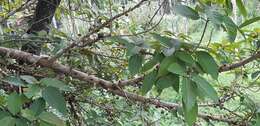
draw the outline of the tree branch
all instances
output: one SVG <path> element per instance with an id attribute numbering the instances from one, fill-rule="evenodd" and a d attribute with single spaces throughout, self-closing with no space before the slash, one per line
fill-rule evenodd
<path id="1" fill-rule="evenodd" d="M 25 52 L 13 49 L 2 47 L 0 47 L 0 55 L 3 56 L 21 60 L 25 62 L 26 63 L 40 65 L 38 66 L 49 68 L 53 70 L 58 73 L 62 73 L 69 76 L 73 77 L 74 79 L 78 79 L 85 82 L 89 82 L 91 84 L 95 84 L 100 87 L 101 87 L 111 93 L 124 97 L 129 100 L 138 101 L 143 103 L 155 105 L 157 107 L 163 108 L 171 110 L 175 110 L 180 107 L 181 107 L 179 104 L 175 103 L 164 102 L 157 99 L 152 98 L 148 98 L 136 94 L 123 91 L 119 86 L 112 82 L 93 76 L 94 75 L 89 75 L 80 71 L 73 69 L 71 69 L 71 67 L 60 64 L 56 62 L 49 64 L 49 62 L 48 57 L 42 57 L 30 54 L 30 53 Z M 210 116 L 211 115 L 198 114 L 198 116 L 204 119 L 211 120 L 220 121 L 225 122 L 231 124 L 237 124 L 237 121 L 232 120 L 218 117 Z M 132 83 L 135 81 L 126 81 L 122 83 Z"/>
<path id="2" fill-rule="evenodd" d="M 219 68 L 219 72 L 223 72 L 232 70 L 236 68 L 238 68 L 247 64 L 259 58 L 260 58 L 260 51 L 257 52 L 251 56 L 247 58 L 236 63 L 231 64 L 227 65 L 224 65 Z"/>
<path id="3" fill-rule="evenodd" d="M 125 11 L 121 13 L 116 15 L 105 22 L 99 26 L 95 28 L 90 32 L 84 36 L 79 40 L 80 42 L 84 43 L 85 46 L 90 45 L 98 41 L 98 39 L 94 39 L 93 41 L 89 41 L 89 37 L 94 34 L 100 31 L 100 30 L 108 25 L 115 20 L 136 9 L 140 7 L 144 2 L 149 1 L 147 0 L 141 0 L 140 2 L 133 7 L 132 7 Z M 53 63 L 55 61 L 60 57 L 66 52 L 72 48 L 73 48 L 78 45 L 76 44 L 79 42 L 75 41 L 67 47 L 57 53 L 55 56 L 51 57 L 49 63 Z"/>

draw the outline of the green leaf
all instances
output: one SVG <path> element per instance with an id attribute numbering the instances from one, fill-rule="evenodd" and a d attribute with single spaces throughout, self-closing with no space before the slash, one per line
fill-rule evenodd
<path id="1" fill-rule="evenodd" d="M 227 10 L 228 15 L 231 15 L 233 10 L 233 6 L 231 0 L 225 0 L 225 4 L 227 8 L 226 10 Z"/>
<path id="2" fill-rule="evenodd" d="M 145 94 L 152 89 L 152 87 L 154 84 L 156 80 L 157 72 L 158 71 L 154 70 L 148 74 L 144 76 L 144 79 L 143 84 L 141 90 L 143 96 Z"/>
<path id="3" fill-rule="evenodd" d="M 251 78 L 254 79 L 259 76 L 260 72 L 260 71 L 257 71 L 251 74 Z"/>
<path id="4" fill-rule="evenodd" d="M 215 61 L 213 57 L 207 52 L 201 51 L 197 51 L 199 52 L 196 52 L 197 59 L 199 64 L 205 72 L 211 75 L 212 77 L 213 78 L 217 80 L 218 78 L 218 66 Z"/>
<path id="5" fill-rule="evenodd" d="M 206 12 L 208 19 L 216 25 L 218 26 L 222 24 L 224 19 L 224 16 L 216 11 L 212 11 L 209 9 L 207 9 Z"/>
<path id="6" fill-rule="evenodd" d="M 39 98 L 35 100 L 34 101 L 30 107 L 30 110 L 32 110 L 34 114 L 34 116 L 38 116 L 40 113 L 44 111 L 46 103 L 45 102 L 43 98 Z"/>
<path id="7" fill-rule="evenodd" d="M 0 110 L 0 120 L 5 117 L 7 116 L 11 116 L 10 113 L 4 110 Z"/>
<path id="8" fill-rule="evenodd" d="M 22 107 L 22 103 L 23 105 L 22 101 L 21 96 L 15 92 L 14 92 L 10 94 L 7 99 L 7 107 L 10 112 L 14 115 L 16 115 L 19 111 L 20 113 L 20 111 Z"/>
<path id="9" fill-rule="evenodd" d="M 42 112 L 39 116 L 40 119 L 48 123 L 52 124 L 56 126 L 65 126 L 65 125 L 64 121 L 58 118 L 57 116 L 52 113 L 48 112 Z"/>
<path id="10" fill-rule="evenodd" d="M 155 33 L 151 33 L 152 37 L 158 41 L 165 47 L 172 47 L 173 45 L 171 42 L 172 38 L 166 37 L 167 36 L 162 36 L 159 34 Z"/>
<path id="11" fill-rule="evenodd" d="M 36 80 L 33 76 L 25 75 L 21 75 L 21 77 L 20 75 L 21 79 L 30 84 L 34 84 L 38 82 L 37 79 Z"/>
<path id="12" fill-rule="evenodd" d="M 239 28 L 242 28 L 256 22 L 259 20 L 260 20 L 260 17 L 256 17 L 252 18 L 248 20 L 247 20 L 240 25 L 239 24 Z"/>
<path id="13" fill-rule="evenodd" d="M 172 56 L 166 57 L 163 59 L 160 65 L 160 67 L 158 72 L 158 76 L 156 77 L 160 77 L 168 74 L 170 72 L 167 70 L 170 65 L 175 62 L 177 62 L 177 58 L 173 55 Z"/>
<path id="14" fill-rule="evenodd" d="M 241 0 L 236 0 L 236 4 L 240 12 L 243 16 L 245 19 L 247 16 L 247 12 L 243 3 Z"/>
<path id="15" fill-rule="evenodd" d="M 185 120 L 189 126 L 192 126 L 196 121 L 198 114 L 198 105 L 196 101 L 193 107 L 192 105 L 192 108 L 188 110 L 188 109 L 186 108 L 187 104 L 183 103 L 184 108 L 183 106 L 184 111 L 183 109 L 184 115 Z"/>
<path id="16" fill-rule="evenodd" d="M 184 77 L 182 81 L 182 96 L 183 102 L 185 105 L 186 112 L 187 111 L 191 111 L 194 106 L 195 106 L 196 100 L 196 94 L 195 90 L 196 88 L 194 83 L 188 78 Z"/>
<path id="17" fill-rule="evenodd" d="M 57 88 L 64 91 L 70 91 L 70 87 L 63 82 L 57 79 L 53 78 L 44 78 L 40 80 L 41 84 L 42 84 L 46 86 L 56 87 Z"/>
<path id="18" fill-rule="evenodd" d="M 181 65 L 177 63 L 172 63 L 168 68 L 167 70 L 172 73 L 180 75 L 186 75 L 186 72 L 185 67 L 184 67 Z"/>
<path id="19" fill-rule="evenodd" d="M 175 74 L 169 74 L 169 75 L 161 77 L 159 79 L 156 83 L 156 84 L 160 91 L 161 90 L 162 90 L 169 87 L 173 87 L 173 89 L 177 92 L 179 92 L 179 76 Z"/>
<path id="20" fill-rule="evenodd" d="M 58 89 L 54 87 L 46 87 L 42 92 L 42 96 L 47 103 L 51 106 L 56 109 L 60 112 L 65 115 L 67 112 L 66 107 L 66 103 L 64 98 Z"/>
<path id="21" fill-rule="evenodd" d="M 218 102 L 218 96 L 216 90 L 212 87 L 213 86 L 209 84 L 207 80 L 202 77 L 198 75 L 194 75 L 193 74 L 192 79 L 197 85 L 197 87 L 199 90 L 200 91 L 204 92 L 206 96 L 207 97 L 211 98 L 213 101 Z"/>
<path id="22" fill-rule="evenodd" d="M 13 76 L 9 76 L 5 78 L 2 80 L 10 84 L 17 86 L 24 86 L 25 84 L 19 77 Z"/>
<path id="23" fill-rule="evenodd" d="M 35 114 L 32 110 L 28 109 L 25 109 L 21 110 L 21 113 L 22 117 L 26 118 L 27 120 L 32 121 L 36 120 L 36 118 Z"/>
<path id="24" fill-rule="evenodd" d="M 0 124 L 4 126 L 15 126 L 15 118 L 11 117 L 12 116 L 8 116 L 6 117 L 5 117 L 0 120 Z"/>
<path id="25" fill-rule="evenodd" d="M 28 122 L 24 119 L 16 119 L 15 122 L 16 123 L 15 126 L 28 126 Z"/>
<path id="26" fill-rule="evenodd" d="M 110 37 L 111 42 L 112 41 L 115 41 L 120 43 L 124 45 L 130 44 L 129 43 L 129 41 L 128 40 L 121 37 L 115 36 L 114 37 Z"/>
<path id="27" fill-rule="evenodd" d="M 183 16 L 194 20 L 198 20 L 200 17 L 197 11 L 185 5 L 176 5 L 175 8 L 176 13 L 177 13 Z"/>
<path id="28" fill-rule="evenodd" d="M 232 42 L 235 41 L 237 35 L 237 31 L 238 27 L 233 21 L 230 17 L 226 16 L 225 15 L 223 19 L 225 26 L 226 26 L 229 40 L 230 41 Z"/>
<path id="29" fill-rule="evenodd" d="M 24 94 L 27 98 L 31 98 L 38 95 L 40 93 L 41 89 L 42 88 L 38 85 L 35 84 L 27 86 L 29 87 L 25 93 Z"/>
<path id="30" fill-rule="evenodd" d="M 40 126 L 56 126 L 54 125 L 41 120 L 40 122 Z"/>
<path id="31" fill-rule="evenodd" d="M 192 56 L 190 56 L 192 55 L 184 51 L 178 51 L 177 53 L 176 51 L 176 56 L 182 61 L 189 64 L 194 64 L 195 62 Z"/>
<path id="32" fill-rule="evenodd" d="M 260 117 L 257 117 L 256 124 L 255 122 L 254 126 L 259 126 L 260 124 Z"/>
<path id="33" fill-rule="evenodd" d="M 137 74 L 140 70 L 140 69 L 142 66 L 142 61 L 143 59 L 141 55 L 136 54 L 132 56 L 131 56 L 129 60 L 128 70 L 129 70 L 132 75 L 133 75 Z"/>
<path id="34" fill-rule="evenodd" d="M 149 70 L 154 67 L 154 66 L 162 60 L 163 60 L 164 57 L 163 54 L 159 53 L 160 54 L 157 54 L 150 60 L 144 64 L 141 71 L 144 72 L 148 71 Z"/>

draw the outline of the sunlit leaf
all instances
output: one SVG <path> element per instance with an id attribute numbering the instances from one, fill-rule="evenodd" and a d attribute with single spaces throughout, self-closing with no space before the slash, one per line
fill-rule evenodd
<path id="1" fill-rule="evenodd" d="M 239 24 L 239 28 L 242 28 L 246 26 L 256 22 L 260 20 L 260 17 L 256 17 L 252 18 L 248 20 L 247 20 L 240 25 Z"/>
<path id="2" fill-rule="evenodd" d="M 247 16 L 247 12 L 245 7 L 242 1 L 243 0 L 236 0 L 236 4 L 240 12 L 243 16 L 245 19 Z"/>

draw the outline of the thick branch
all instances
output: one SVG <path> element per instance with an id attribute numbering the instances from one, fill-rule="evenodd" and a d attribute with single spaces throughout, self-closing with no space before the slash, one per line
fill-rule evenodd
<path id="1" fill-rule="evenodd" d="M 0 55 L 3 56 L 21 60 L 26 63 L 32 64 L 36 64 L 42 67 L 50 68 L 51 69 L 58 73 L 62 73 L 72 77 L 76 79 L 78 79 L 82 81 L 88 82 L 91 84 L 95 84 L 100 87 L 110 92 L 119 96 L 125 97 L 127 99 L 155 105 L 157 107 L 165 108 L 166 109 L 175 110 L 179 107 L 181 107 L 179 104 L 160 101 L 160 100 L 152 98 L 148 98 L 135 94 L 123 91 L 120 87 L 113 83 L 109 81 L 96 77 L 92 75 L 89 75 L 80 71 L 71 68 L 71 67 L 60 64 L 56 62 L 52 63 L 54 64 L 49 64 L 49 62 L 48 57 L 42 57 L 30 54 L 30 53 L 25 52 L 13 49 L 6 48 L 4 47 L 0 47 Z M 208 116 L 210 115 L 199 114 L 198 116 L 204 119 L 210 120 L 221 121 L 233 124 L 236 124 L 236 122 L 232 120 L 227 119 L 223 119 L 218 117 Z M 129 83 L 133 83 L 135 81 L 129 81 Z M 127 83 L 127 81 L 126 81 L 122 83 Z"/>
<path id="2" fill-rule="evenodd" d="M 223 72 L 232 70 L 233 69 L 238 68 L 247 64 L 248 63 L 249 63 L 259 58 L 260 58 L 260 51 L 257 52 L 253 55 L 247 58 L 236 63 L 231 64 L 227 65 L 224 65 L 219 68 L 219 72 Z"/>

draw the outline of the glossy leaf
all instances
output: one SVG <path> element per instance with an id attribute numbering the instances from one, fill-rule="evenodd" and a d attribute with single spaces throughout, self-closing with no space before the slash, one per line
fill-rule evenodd
<path id="1" fill-rule="evenodd" d="M 46 87 L 42 92 L 42 96 L 47 103 L 54 108 L 57 109 L 57 110 L 65 115 L 67 112 L 66 107 L 66 103 L 64 98 L 58 89 L 53 87 Z"/>
<path id="2" fill-rule="evenodd" d="M 197 11 L 185 5 L 176 5 L 175 8 L 176 13 L 177 13 L 183 16 L 194 20 L 198 20 L 200 17 Z"/>
<path id="3" fill-rule="evenodd" d="M 212 76 L 212 78 L 216 79 L 217 81 L 218 77 L 218 66 L 213 57 L 207 52 L 202 51 L 198 51 L 197 53 L 196 51 L 196 54 L 198 62 L 204 71 Z"/>
<path id="4" fill-rule="evenodd" d="M 208 81 L 202 77 L 198 75 L 194 75 L 193 74 L 192 79 L 197 85 L 197 89 L 198 87 L 200 92 L 201 90 L 206 96 L 207 97 L 211 98 L 213 101 L 218 102 L 218 96 L 216 90 L 211 86 L 213 85 L 210 85 Z"/>

